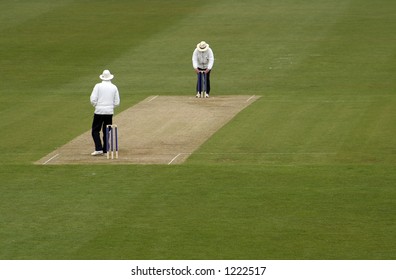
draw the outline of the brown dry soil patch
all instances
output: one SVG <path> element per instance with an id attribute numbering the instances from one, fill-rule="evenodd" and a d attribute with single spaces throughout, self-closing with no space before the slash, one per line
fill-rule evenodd
<path id="1" fill-rule="evenodd" d="M 220 128 L 228 122 L 239 112 L 257 100 L 259 96 L 233 96 L 218 96 L 204 99 L 182 96 L 151 96 L 132 107 L 113 117 L 113 123 L 118 125 L 119 143 L 119 159 L 109 159 L 105 156 L 90 156 L 94 148 L 90 130 L 39 160 L 35 164 L 160 164 L 181 164 L 200 146 Z"/>

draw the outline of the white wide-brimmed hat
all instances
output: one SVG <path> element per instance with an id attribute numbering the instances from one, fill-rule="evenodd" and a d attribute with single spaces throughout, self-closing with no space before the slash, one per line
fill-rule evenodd
<path id="1" fill-rule="evenodd" d="M 208 50 L 209 46 L 210 45 L 205 42 L 206 41 L 201 41 L 201 42 L 197 44 L 197 47 L 198 51 L 203 52 L 207 50 Z"/>
<path id="2" fill-rule="evenodd" d="M 112 80 L 114 77 L 115 76 L 111 74 L 109 70 L 104 70 L 102 74 L 99 76 L 101 80 L 108 81 L 108 80 Z"/>

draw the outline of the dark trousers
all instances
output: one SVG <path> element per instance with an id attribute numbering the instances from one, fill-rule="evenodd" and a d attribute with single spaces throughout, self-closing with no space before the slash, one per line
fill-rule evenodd
<path id="1" fill-rule="evenodd" d="M 107 152 L 106 133 L 106 126 L 112 124 L 112 119 L 113 115 L 102 115 L 94 114 L 92 126 L 92 137 L 95 144 L 95 151 L 99 151 L 103 150 L 104 154 L 105 153 Z M 103 145 L 100 136 L 100 132 L 102 129 Z"/>
<path id="2" fill-rule="evenodd" d="M 205 73 L 206 77 L 206 93 L 209 94 L 210 94 L 210 75 L 211 69 L 206 75 Z M 196 92 L 199 92 L 199 85 L 202 73 L 201 75 L 200 71 L 198 74 L 197 72 L 197 79 Z M 204 69 L 198 68 L 198 70 L 203 71 L 207 69 Z"/>

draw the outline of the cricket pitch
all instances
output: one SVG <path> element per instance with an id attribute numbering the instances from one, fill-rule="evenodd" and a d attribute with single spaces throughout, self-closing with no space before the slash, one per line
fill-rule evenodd
<path id="1" fill-rule="evenodd" d="M 219 129 L 232 119 L 235 115 L 258 99 L 260 96 L 230 96 L 217 96 L 204 99 L 200 98 L 181 96 L 151 96 L 132 107 L 114 116 L 113 121 L 119 128 L 119 158 L 111 160 L 103 156 L 91 156 L 90 153 L 94 150 L 94 146 L 90 130 L 84 133 L 63 146 L 34 163 L 43 165 L 60 164 L 181 164 L 200 146 Z"/>

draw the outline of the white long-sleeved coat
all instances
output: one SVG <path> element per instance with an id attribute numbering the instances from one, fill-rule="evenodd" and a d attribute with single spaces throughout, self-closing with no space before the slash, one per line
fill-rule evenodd
<path id="1" fill-rule="evenodd" d="M 192 58 L 192 62 L 194 70 L 195 69 L 199 68 L 203 69 L 207 69 L 211 70 L 213 66 L 214 62 L 214 55 L 212 49 L 210 48 L 203 52 L 199 51 L 198 48 L 196 48 L 193 53 Z"/>
<path id="2" fill-rule="evenodd" d="M 104 115 L 110 115 L 114 114 L 114 107 L 119 106 L 120 102 L 120 98 L 118 88 L 110 81 L 103 81 L 95 85 L 91 95 L 90 100 L 91 104 L 95 107 L 95 114 Z"/>

